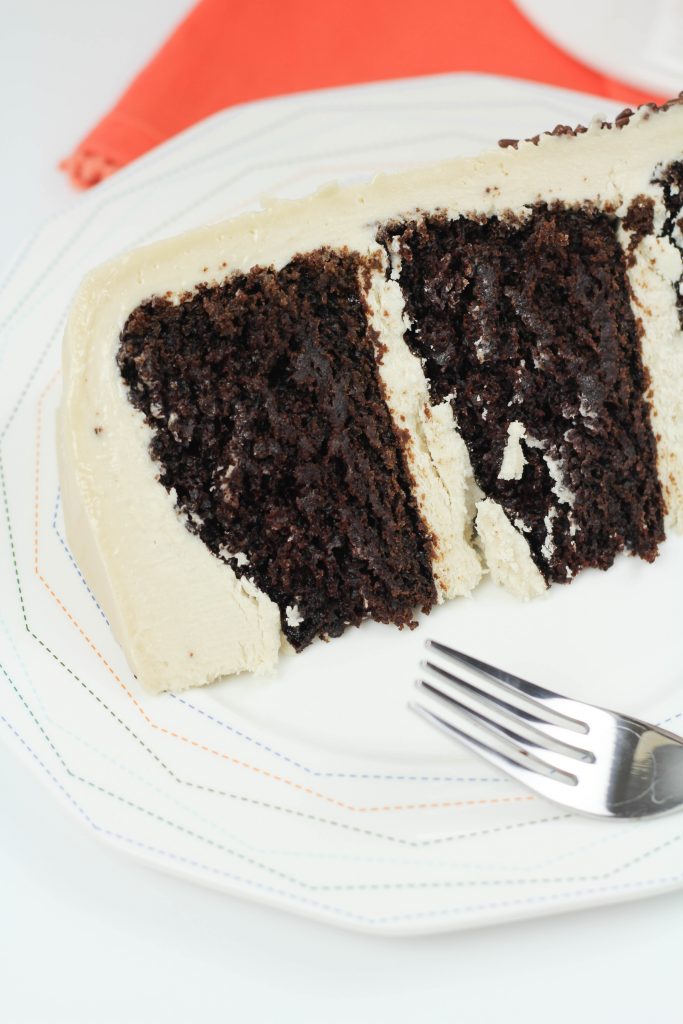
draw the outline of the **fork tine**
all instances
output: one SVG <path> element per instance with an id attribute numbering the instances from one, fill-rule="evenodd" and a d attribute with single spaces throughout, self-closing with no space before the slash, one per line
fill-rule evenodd
<path id="1" fill-rule="evenodd" d="M 524 697 L 537 713 L 541 710 L 547 714 L 549 708 L 556 715 L 565 719 L 565 724 L 570 723 L 568 727 L 583 732 L 588 731 L 588 725 L 576 714 L 598 710 L 588 705 L 571 699 L 527 681 L 512 674 L 434 640 L 429 639 L 424 642 L 426 647 L 437 652 L 445 657 L 461 663 L 489 678 L 494 680 L 508 693 Z"/>
<path id="2" fill-rule="evenodd" d="M 407 706 L 422 718 L 452 739 L 456 739 L 476 754 L 483 757 L 496 767 L 547 798 L 562 804 L 566 802 L 567 786 L 572 787 L 572 783 L 538 773 L 527 764 L 522 764 L 459 728 L 455 725 L 416 702 L 412 702 Z"/>
<path id="3" fill-rule="evenodd" d="M 578 731 L 564 725 L 566 717 L 529 698 L 523 697 L 520 703 L 510 703 L 491 690 L 485 689 L 428 660 L 420 663 L 421 668 L 430 670 L 455 689 L 482 699 L 500 711 L 528 723 L 532 727 L 562 742 L 569 743 L 569 736 L 576 737 Z M 524 706 L 533 708 L 533 712 L 527 711 Z"/>
<path id="4" fill-rule="evenodd" d="M 561 752 L 551 751 L 529 740 L 512 728 L 501 724 L 487 717 L 485 713 L 473 707 L 465 705 L 449 695 L 444 694 L 424 680 L 417 680 L 415 685 L 420 692 L 425 693 L 477 728 L 485 733 L 489 741 L 495 739 L 503 748 L 509 757 L 520 759 L 526 765 L 530 765 L 537 772 L 554 777 L 565 776 L 564 780 L 575 784 L 583 770 L 582 762 L 569 757 Z"/>
<path id="5" fill-rule="evenodd" d="M 461 698 L 465 698 L 465 707 L 480 714 L 484 713 L 503 728 L 513 729 L 517 738 L 583 761 L 591 761 L 595 759 L 589 750 L 572 742 L 579 734 L 562 726 L 557 726 L 523 710 L 508 702 L 428 661 L 423 661 L 421 666 L 429 669 L 440 677 L 438 686 L 427 679 L 424 684 L 443 701 L 450 702 L 459 707 L 463 706 Z"/>

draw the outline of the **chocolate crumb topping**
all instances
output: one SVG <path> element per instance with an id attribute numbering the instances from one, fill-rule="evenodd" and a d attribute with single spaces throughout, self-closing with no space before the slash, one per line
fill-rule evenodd
<path id="1" fill-rule="evenodd" d="M 580 124 L 573 126 L 559 124 L 552 129 L 523 140 L 510 138 L 499 139 L 498 145 L 502 148 L 517 148 L 521 141 L 530 142 L 537 146 L 542 135 L 556 136 L 565 135 L 578 135 L 587 132 L 587 127 Z M 635 109 L 647 112 L 644 116 L 666 110 L 675 105 L 683 103 L 683 90 L 678 96 L 658 105 L 652 102 L 643 104 Z M 613 128 L 622 129 L 628 124 L 636 111 L 627 107 L 617 114 L 613 122 L 603 121 L 601 127 L 608 130 Z"/>

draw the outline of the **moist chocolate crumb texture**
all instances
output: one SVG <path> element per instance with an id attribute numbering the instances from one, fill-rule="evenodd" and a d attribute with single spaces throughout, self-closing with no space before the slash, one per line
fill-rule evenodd
<path id="1" fill-rule="evenodd" d="M 683 529 L 683 105 L 675 100 L 577 130 L 563 128 L 480 156 L 379 178 L 364 186 L 336 187 L 134 251 L 90 273 L 74 301 L 64 342 L 64 390 L 59 416 L 60 470 L 69 543 L 142 684 L 150 691 L 187 688 L 227 675 L 273 667 L 282 648 L 299 651 L 317 637 L 329 639 L 368 618 L 406 628 L 438 602 L 471 592 L 485 573 L 520 597 L 532 597 L 592 566 L 606 570 L 623 551 L 652 562 L 668 529 Z"/>

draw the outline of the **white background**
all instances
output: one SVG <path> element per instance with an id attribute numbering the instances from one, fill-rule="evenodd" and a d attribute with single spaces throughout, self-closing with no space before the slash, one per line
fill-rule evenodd
<path id="1" fill-rule="evenodd" d="M 645 1018 L 667 1023 L 680 1020 L 680 949 L 683 936 L 683 893 L 522 924 L 425 939 L 389 940 L 341 932 L 197 888 L 146 869 L 101 845 L 71 818 L 11 752 L 0 745 L 0 1021 L 4 1024 L 209 1021 L 260 1022 L 409 1022 L 570 1021 L 633 1022 Z M 107 108 L 189 5 L 181 0 L 0 0 L 0 136 L 3 150 L 0 231 L 0 274 L 23 239 L 42 219 L 77 199 L 55 165 Z"/>

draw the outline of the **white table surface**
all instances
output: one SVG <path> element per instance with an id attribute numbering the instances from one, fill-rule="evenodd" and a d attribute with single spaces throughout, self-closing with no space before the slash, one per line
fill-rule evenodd
<path id="1" fill-rule="evenodd" d="M 253 1022 L 413 1022 L 574 1021 L 630 1022 L 659 1019 L 664 1024 L 680 1020 L 680 945 L 683 934 L 683 893 L 520 924 L 425 939 L 387 940 L 337 931 L 190 885 L 144 868 L 101 845 L 64 811 L 11 751 L 0 743 L 0 1021 L 6 1024 L 210 1021 Z M 190 4 L 181 0 L 0 0 L 0 123 L 3 142 L 0 273 L 23 238 L 45 217 L 78 199 L 54 166 L 104 110 Z"/>

